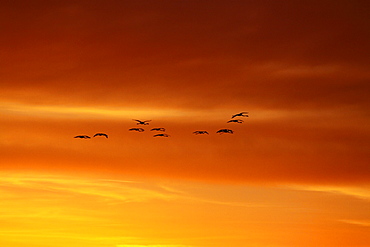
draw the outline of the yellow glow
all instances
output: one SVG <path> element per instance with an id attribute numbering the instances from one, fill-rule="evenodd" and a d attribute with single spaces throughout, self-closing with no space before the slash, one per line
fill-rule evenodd
<path id="1" fill-rule="evenodd" d="M 117 245 L 117 247 L 191 247 L 188 245 L 184 246 L 186 245 Z"/>
<path id="2" fill-rule="evenodd" d="M 325 192 L 332 193 L 337 193 L 355 197 L 366 200 L 370 200 L 370 188 L 362 187 L 339 186 L 317 186 L 311 185 L 301 186 L 295 185 L 297 186 L 291 186 L 291 188 L 295 188 L 300 190 L 315 191 Z"/>
<path id="3" fill-rule="evenodd" d="M 355 226 L 365 230 L 369 225 L 363 205 L 368 200 L 359 200 L 350 193 L 334 193 L 330 190 L 320 189 L 320 193 L 312 193 L 312 188 L 291 189 L 287 188 L 262 188 L 239 186 L 213 185 L 164 181 L 136 181 L 132 179 L 108 179 L 95 177 L 61 176 L 50 174 L 22 173 L 0 173 L 0 192 L 2 196 L 0 207 L 1 218 L 0 233 L 0 245 L 5 246 L 37 246 L 41 243 L 47 246 L 66 247 L 92 246 L 97 247 L 193 247 L 220 246 L 252 247 L 259 246 L 280 246 L 273 243 L 289 239 L 287 246 L 300 246 L 301 241 L 309 241 L 309 237 L 302 239 L 301 234 L 308 236 L 318 229 L 325 230 L 325 235 L 316 235 L 327 242 L 341 229 L 352 230 Z M 345 208 L 347 203 L 351 205 L 350 209 L 362 214 L 364 218 L 359 219 Z M 322 203 L 322 192 L 331 200 Z M 323 219 L 321 213 L 327 213 L 327 217 Z M 308 206 L 311 213 L 307 214 Z M 336 246 L 335 243 L 326 246 Z M 349 239 L 352 235 L 344 236 Z M 292 224 L 297 227 L 291 229 Z"/>
<path id="4" fill-rule="evenodd" d="M 0 102 L 0 111 L 4 114 L 12 115 L 43 116 L 50 118 L 97 118 L 120 119 L 131 119 L 136 117 L 134 116 L 144 116 L 149 119 L 154 118 L 160 118 L 164 117 L 169 118 L 177 118 L 181 117 L 183 121 L 189 121 L 189 119 L 197 120 L 201 119 L 209 121 L 220 121 L 225 122 L 234 114 L 240 112 L 240 110 L 229 109 L 207 110 L 196 109 L 188 110 L 180 109 L 182 110 L 168 108 L 164 109 L 154 108 L 147 108 L 143 109 L 139 108 L 127 108 L 105 107 L 76 107 L 49 105 L 39 105 L 25 104 L 10 102 Z M 278 119 L 304 117 L 324 117 L 334 113 L 328 111 L 322 110 L 308 111 L 277 110 L 255 109 L 245 109 L 252 112 L 250 115 L 255 121 L 263 120 Z"/>
<path id="5" fill-rule="evenodd" d="M 134 116 L 144 116 L 151 117 L 170 116 L 183 115 L 183 112 L 179 113 L 179 112 L 172 110 L 154 109 L 150 109 L 142 110 L 144 109 L 124 108 L 92 107 L 76 107 L 44 105 L 29 105 L 17 103 L 2 103 L 2 111 L 14 114 L 20 115 L 24 115 L 45 116 L 55 118 L 72 117 L 79 118 L 83 117 L 84 118 L 88 117 L 93 118 L 116 118 L 120 119 L 125 118 L 131 118 Z"/>

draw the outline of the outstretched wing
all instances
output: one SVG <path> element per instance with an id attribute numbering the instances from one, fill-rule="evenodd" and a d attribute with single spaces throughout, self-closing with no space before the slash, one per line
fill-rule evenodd
<path id="1" fill-rule="evenodd" d="M 169 135 L 167 134 L 157 134 L 152 137 L 169 137 Z"/>
<path id="2" fill-rule="evenodd" d="M 226 123 L 232 123 L 233 122 L 238 123 L 242 123 L 245 121 L 238 119 L 236 120 L 230 120 Z"/>
<path id="3" fill-rule="evenodd" d="M 233 134 L 233 131 L 230 129 L 221 129 L 216 132 L 217 133 L 221 133 L 219 134 L 225 133 L 229 133 Z"/>
<path id="4" fill-rule="evenodd" d="M 142 132 L 145 130 L 142 128 L 132 128 L 128 130 L 131 131 L 135 131 Z"/>
<path id="5" fill-rule="evenodd" d="M 108 138 L 108 135 L 104 133 L 97 133 L 92 137 L 101 136 L 106 136 L 104 137 Z"/>
<path id="6" fill-rule="evenodd" d="M 197 135 L 200 134 L 210 134 L 206 131 L 194 131 L 193 133 Z"/>
<path id="7" fill-rule="evenodd" d="M 238 116 L 243 116 L 244 114 L 248 114 L 248 112 L 242 112 L 232 115 L 232 118 L 234 118 Z"/>
<path id="8" fill-rule="evenodd" d="M 79 135 L 74 137 L 75 138 L 88 139 L 90 138 L 90 136 L 84 135 Z"/>

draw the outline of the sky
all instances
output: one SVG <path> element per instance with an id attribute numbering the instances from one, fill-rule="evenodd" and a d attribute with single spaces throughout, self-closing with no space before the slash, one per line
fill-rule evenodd
<path id="1" fill-rule="evenodd" d="M 0 245 L 11 247 L 25 246 L 34 247 L 215 247 L 224 246 L 247 247 L 328 247 L 347 246 L 366 247 L 370 241 L 370 127 L 369 100 L 370 86 L 370 3 L 366 1 L 304 1 L 169 0 L 107 1 L 91 0 L 87 1 L 5 0 L 0 7 L 0 127 Z M 236 117 L 243 123 L 228 123 L 233 114 L 247 112 L 248 117 Z M 169 137 L 154 137 L 156 127 L 165 128 Z M 216 134 L 219 129 L 233 129 L 233 134 Z M 150 120 L 149 125 L 138 125 L 133 119 Z M 210 135 L 194 135 L 197 130 L 207 131 Z M 106 133 L 110 138 L 92 136 L 97 133 Z M 89 135 L 91 139 L 78 139 L 76 135 Z M 142 132 L 128 131 L 140 127 L 146 131 Z"/>

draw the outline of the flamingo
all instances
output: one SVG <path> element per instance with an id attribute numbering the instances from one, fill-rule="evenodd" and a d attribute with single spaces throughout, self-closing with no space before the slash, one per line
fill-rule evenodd
<path id="1" fill-rule="evenodd" d="M 230 120 L 226 123 L 234 123 L 232 122 L 237 123 L 242 123 L 245 121 L 238 119 L 232 119 L 234 120 Z"/>
<path id="2" fill-rule="evenodd" d="M 233 115 L 232 114 L 232 118 L 239 117 L 237 116 L 244 117 L 248 117 L 248 115 L 245 115 L 249 113 L 247 112 L 241 112 Z"/>
<path id="3" fill-rule="evenodd" d="M 142 128 L 132 128 L 128 130 L 131 131 L 143 132 L 145 130 Z"/>
<path id="4" fill-rule="evenodd" d="M 165 129 L 166 128 L 152 128 L 151 131 L 163 131 L 164 133 Z"/>
<path id="5" fill-rule="evenodd" d="M 152 137 L 169 137 L 169 135 L 167 134 L 157 134 Z"/>
<path id="6" fill-rule="evenodd" d="M 152 120 L 149 120 L 143 121 L 134 119 L 133 120 L 138 122 L 137 125 L 149 125 L 148 121 L 149 122 Z"/>
<path id="7" fill-rule="evenodd" d="M 219 130 L 215 133 L 223 134 L 224 133 L 228 133 L 233 134 L 233 131 L 230 129 L 221 129 Z"/>
<path id="8" fill-rule="evenodd" d="M 85 139 L 89 139 L 92 137 L 85 135 L 79 135 L 74 137 L 75 138 Z"/>
<path id="9" fill-rule="evenodd" d="M 201 134 L 208 134 L 208 135 L 210 134 L 206 131 L 195 131 L 192 133 L 196 135 Z"/>
<path id="10" fill-rule="evenodd" d="M 106 136 L 104 137 L 108 138 L 108 135 L 104 133 L 97 133 L 92 137 L 101 136 Z"/>

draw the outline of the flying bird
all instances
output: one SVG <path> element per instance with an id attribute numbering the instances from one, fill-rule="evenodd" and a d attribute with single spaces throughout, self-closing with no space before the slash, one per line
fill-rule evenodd
<path id="1" fill-rule="evenodd" d="M 101 136 L 106 136 L 104 137 L 108 138 L 108 135 L 104 133 L 97 133 L 92 137 Z"/>
<path id="2" fill-rule="evenodd" d="M 75 138 L 85 139 L 89 139 L 92 137 L 85 135 L 79 135 L 74 137 Z"/>
<path id="3" fill-rule="evenodd" d="M 232 118 L 239 117 L 237 116 L 242 117 L 248 117 L 248 115 L 245 115 L 249 113 L 247 112 L 240 112 L 240 113 L 232 115 Z"/>
<path id="4" fill-rule="evenodd" d="M 128 130 L 131 131 L 143 132 L 145 130 L 142 128 L 132 128 Z"/>
<path id="5" fill-rule="evenodd" d="M 137 125 L 149 125 L 148 121 L 149 122 L 152 120 L 149 120 L 143 121 L 134 119 L 133 120 L 138 122 Z"/>
<path id="6" fill-rule="evenodd" d="M 157 134 L 152 137 L 169 137 L 169 135 L 167 134 Z"/>
<path id="7" fill-rule="evenodd" d="M 152 128 L 151 131 L 163 131 L 164 133 L 165 129 L 166 128 Z"/>
<path id="8" fill-rule="evenodd" d="M 226 123 L 242 123 L 245 121 L 238 119 L 232 119 L 234 120 L 230 120 Z"/>
<path id="9" fill-rule="evenodd" d="M 233 131 L 230 129 L 221 129 L 219 130 L 215 133 L 223 134 L 224 133 L 228 133 L 233 134 Z"/>
<path id="10" fill-rule="evenodd" d="M 208 134 L 208 135 L 210 134 L 206 131 L 195 131 L 192 133 L 196 135 L 201 134 Z"/>

